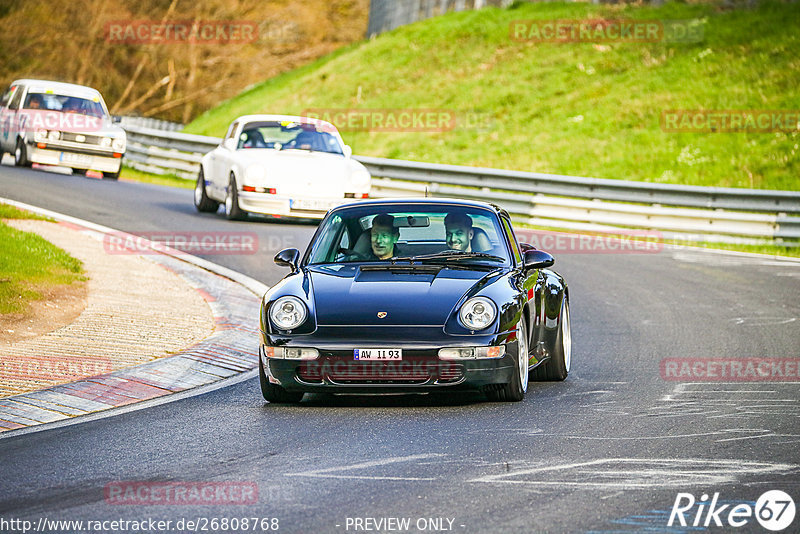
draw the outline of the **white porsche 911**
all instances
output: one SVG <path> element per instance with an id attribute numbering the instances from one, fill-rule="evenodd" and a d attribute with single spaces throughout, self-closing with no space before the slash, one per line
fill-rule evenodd
<path id="1" fill-rule="evenodd" d="M 371 177 L 365 166 L 351 158 L 352 150 L 345 144 L 336 128 L 330 123 L 315 119 L 291 116 L 269 115 L 245 115 L 233 121 L 220 145 L 203 156 L 194 194 L 194 204 L 199 212 L 216 212 L 220 204 L 224 204 L 226 216 L 230 219 L 241 219 L 251 213 L 308 218 L 322 218 L 329 209 L 352 199 L 369 198 Z"/>

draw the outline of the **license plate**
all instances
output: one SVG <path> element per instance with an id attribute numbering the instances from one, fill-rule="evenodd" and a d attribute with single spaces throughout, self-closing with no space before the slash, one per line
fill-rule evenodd
<path id="1" fill-rule="evenodd" d="M 292 199 L 290 202 L 290 208 L 297 210 L 320 211 L 327 211 L 332 207 L 336 206 L 338 204 L 329 200 L 305 199 Z"/>
<path id="2" fill-rule="evenodd" d="M 65 152 L 61 152 L 60 157 L 60 161 L 66 163 L 73 163 L 84 164 L 88 165 L 92 163 L 92 157 L 84 154 L 80 154 Z"/>
<path id="3" fill-rule="evenodd" d="M 402 349 L 378 348 L 371 348 L 367 349 L 354 349 L 354 359 L 359 361 L 366 360 L 402 360 Z"/>

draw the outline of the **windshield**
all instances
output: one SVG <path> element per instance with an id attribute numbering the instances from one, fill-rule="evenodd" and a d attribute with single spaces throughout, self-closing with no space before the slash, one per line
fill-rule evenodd
<path id="1" fill-rule="evenodd" d="M 361 206 L 339 211 L 324 221 L 313 244 L 309 258 L 308 264 L 388 261 L 398 263 L 435 263 L 454 264 L 458 262 L 487 262 L 495 264 L 508 263 L 508 252 L 496 215 L 489 210 L 459 206 L 432 206 L 428 205 L 408 206 L 388 206 Z"/>
<path id="2" fill-rule="evenodd" d="M 249 123 L 244 126 L 238 140 L 238 149 L 255 149 L 264 148 L 278 150 L 303 150 L 339 154 L 343 154 L 342 147 L 336 135 L 326 130 L 325 125 L 321 124 L 301 123 L 288 121 L 280 122 L 259 122 Z"/>
<path id="3" fill-rule="evenodd" d="M 31 92 L 25 97 L 24 109 L 40 110 L 47 111 L 58 111 L 66 113 L 72 113 L 102 118 L 106 115 L 99 98 L 97 101 L 78 97 L 49 93 Z"/>

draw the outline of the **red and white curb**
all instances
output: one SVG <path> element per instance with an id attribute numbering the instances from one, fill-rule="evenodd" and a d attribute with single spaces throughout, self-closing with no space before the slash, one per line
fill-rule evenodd
<path id="1" fill-rule="evenodd" d="M 55 423 L 73 418 L 128 406 L 233 379 L 244 374 L 251 375 L 258 364 L 258 339 L 257 320 L 261 297 L 269 287 L 244 275 L 195 256 L 166 248 L 161 244 L 153 244 L 134 236 L 138 243 L 147 243 L 154 252 L 149 258 L 179 275 L 200 293 L 210 306 L 216 322 L 214 334 L 177 354 L 133 367 L 40 390 L 0 399 L 0 434 L 47 423 Z M 101 240 L 108 234 L 127 236 L 119 231 L 69 216 L 0 197 L 1 202 L 66 223 L 85 234 Z"/>

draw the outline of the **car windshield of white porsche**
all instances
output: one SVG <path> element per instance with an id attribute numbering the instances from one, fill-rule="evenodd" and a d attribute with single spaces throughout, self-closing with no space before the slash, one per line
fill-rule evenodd
<path id="1" fill-rule="evenodd" d="M 443 207 L 414 209 L 399 211 L 379 211 L 374 208 L 362 207 L 345 211 L 330 217 L 323 223 L 312 249 L 309 264 L 384 261 L 454 262 L 462 260 L 489 261 L 495 263 L 508 261 L 507 249 L 495 216 L 487 211 Z"/>
<path id="2" fill-rule="evenodd" d="M 280 122 L 257 122 L 244 125 L 238 141 L 238 149 L 302 150 L 338 154 L 343 154 L 342 146 L 335 135 L 312 123 L 304 123 L 284 121 Z"/>

